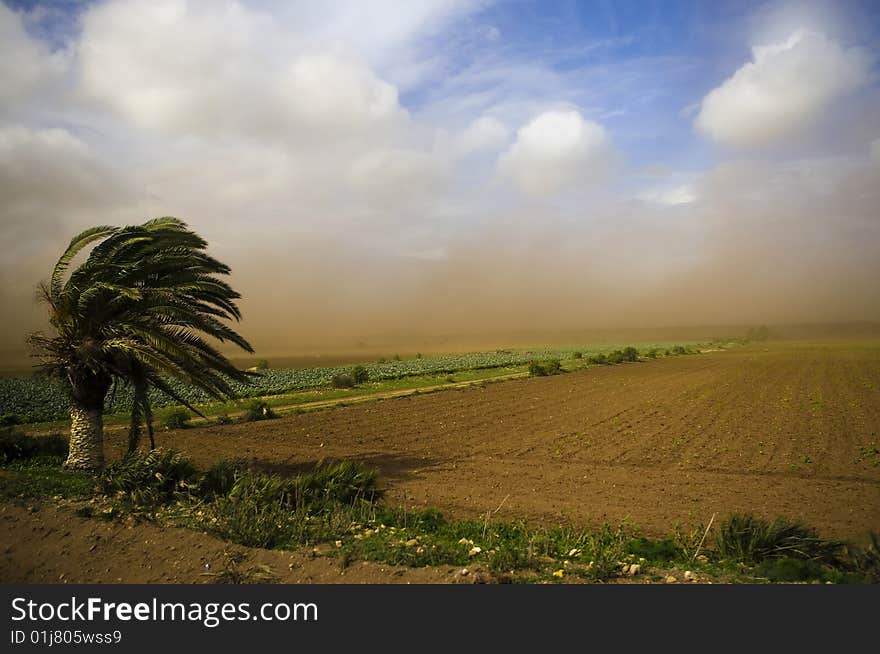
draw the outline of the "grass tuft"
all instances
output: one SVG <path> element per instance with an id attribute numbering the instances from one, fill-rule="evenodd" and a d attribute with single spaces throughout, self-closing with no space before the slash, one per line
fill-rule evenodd
<path id="1" fill-rule="evenodd" d="M 788 519 L 779 517 L 771 521 L 748 514 L 736 514 L 721 522 L 715 537 L 715 541 L 719 554 L 723 557 L 748 564 L 757 564 L 770 559 L 779 559 L 786 558 L 830 564 L 838 563 L 842 542 L 821 539 L 814 530 Z"/>

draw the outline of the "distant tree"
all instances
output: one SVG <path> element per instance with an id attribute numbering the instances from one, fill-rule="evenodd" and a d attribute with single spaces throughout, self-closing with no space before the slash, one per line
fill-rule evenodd
<path id="1" fill-rule="evenodd" d="M 230 268 L 205 253 L 207 243 L 177 218 L 165 217 L 127 227 L 97 226 L 75 236 L 54 267 L 50 282 L 39 285 L 41 299 L 48 305 L 52 336 L 34 332 L 28 339 L 36 357 L 40 357 L 42 371 L 64 382 L 71 397 L 71 425 L 69 455 L 65 467 L 80 469 L 103 468 L 103 414 L 105 398 L 112 385 L 119 383 L 131 385 L 133 394 L 128 450 L 136 449 L 144 422 L 154 445 L 149 389 L 154 388 L 201 415 L 167 380 L 171 376 L 198 387 L 218 400 L 234 396 L 230 380 L 244 382 L 250 378 L 204 339 L 202 335 L 233 343 L 250 353 L 251 345 L 222 321 L 241 319 L 235 300 L 241 296 L 216 275 L 228 275 Z M 65 279 L 65 274 L 76 254 L 96 242 L 88 258 Z"/>
<path id="2" fill-rule="evenodd" d="M 357 365 L 352 368 L 350 376 L 353 378 L 355 384 L 358 385 L 365 383 L 369 380 L 369 374 L 366 368 L 361 365 Z"/>

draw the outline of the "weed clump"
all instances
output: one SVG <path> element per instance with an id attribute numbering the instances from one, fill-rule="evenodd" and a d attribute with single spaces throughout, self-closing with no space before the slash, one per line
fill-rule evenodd
<path id="1" fill-rule="evenodd" d="M 716 546 L 720 556 L 748 564 L 758 564 L 770 559 L 796 559 L 831 564 L 837 563 L 839 559 L 838 555 L 842 546 L 840 542 L 821 539 L 815 531 L 794 521 L 779 517 L 771 521 L 748 514 L 735 514 L 722 522 L 715 537 Z"/>
<path id="2" fill-rule="evenodd" d="M 530 376 L 547 376 L 559 374 L 563 372 L 560 360 L 558 358 L 545 361 L 533 361 L 529 363 L 529 372 Z"/>
<path id="3" fill-rule="evenodd" d="M 169 412 L 162 423 L 165 430 L 183 429 L 189 427 L 189 422 L 193 415 L 187 410 L 183 408 L 177 408 Z"/>
<path id="4" fill-rule="evenodd" d="M 107 495 L 117 497 L 134 506 L 147 507 L 159 506 L 173 500 L 179 494 L 187 491 L 196 483 L 197 472 L 194 466 L 177 451 L 171 450 L 156 449 L 146 453 L 131 453 L 106 468 L 101 475 L 99 482 L 102 492 Z"/>
<path id="5" fill-rule="evenodd" d="M 350 389 L 356 386 L 355 378 L 351 374 L 345 373 L 339 373 L 332 376 L 331 383 L 332 387 L 338 389 Z"/>
<path id="6" fill-rule="evenodd" d="M 880 535 L 874 531 L 869 534 L 870 541 L 866 548 L 857 548 L 851 555 L 853 572 L 860 576 L 864 583 L 875 584 L 880 584 Z"/>
<path id="7" fill-rule="evenodd" d="M 242 416 L 242 422 L 251 422 L 277 418 L 277 414 L 272 409 L 270 405 L 265 400 L 252 400 L 247 404 L 245 412 Z"/>

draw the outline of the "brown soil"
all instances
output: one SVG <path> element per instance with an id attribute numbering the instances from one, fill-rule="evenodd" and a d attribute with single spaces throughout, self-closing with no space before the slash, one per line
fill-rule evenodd
<path id="1" fill-rule="evenodd" d="M 343 571 L 335 557 L 322 556 L 322 551 L 281 552 L 235 546 L 203 533 L 180 528 L 165 528 L 131 519 L 123 523 L 76 517 L 68 507 L 44 505 L 36 511 L 10 504 L 0 504 L 0 583 L 217 583 L 222 579 L 217 575 L 225 570 L 238 570 L 250 583 L 265 583 L 271 580 L 257 577 L 266 565 L 273 574 L 271 581 L 286 583 L 443 583 L 457 580 L 459 570 L 452 568 L 403 568 L 366 562 L 353 562 Z M 243 555 L 245 559 L 233 565 L 230 555 Z"/>
<path id="2" fill-rule="evenodd" d="M 240 458 L 284 474 L 307 469 L 322 459 L 357 459 L 379 468 L 389 504 L 438 508 L 453 516 L 475 518 L 495 510 L 492 520 L 526 518 L 536 523 L 630 521 L 650 535 L 669 534 L 676 525 L 690 527 L 738 510 L 798 518 L 827 536 L 862 542 L 868 529 L 880 530 L 880 457 L 862 453 L 880 442 L 880 348 L 877 344 L 776 344 L 611 367 L 593 368 L 550 378 L 529 378 L 316 411 L 264 422 L 198 428 L 158 434 L 159 446 L 181 449 L 202 466 L 224 458 Z M 241 568 L 267 564 L 284 582 L 415 583 L 461 581 L 451 567 L 411 570 L 356 562 L 342 574 L 336 560 L 303 552 L 275 552 L 234 547 L 201 533 L 140 523 L 120 524 L 81 519 L 63 507 L 47 505 L 35 512 L 11 505 L 0 505 L 0 582 L 211 582 L 202 572 L 223 570 L 226 550 L 248 551 Z M 107 447 L 111 458 L 123 451 L 124 433 L 110 433 Z"/>
<path id="3" fill-rule="evenodd" d="M 181 449 L 202 465 L 226 458 L 241 458 L 283 473 L 300 471 L 323 459 L 359 459 L 380 469 L 391 504 L 439 508 L 454 516 L 477 517 L 502 505 L 498 518 L 526 517 L 542 522 L 631 521 L 650 534 L 668 534 L 674 526 L 708 522 L 712 515 L 743 511 L 801 519 L 829 536 L 861 540 L 869 529 L 880 529 L 880 470 L 875 457 L 860 457 L 862 448 L 880 445 L 880 353 L 876 344 L 841 343 L 778 344 L 586 370 L 548 378 L 528 378 L 294 415 L 266 422 L 197 428 L 159 434 L 159 445 Z M 123 434 L 112 434 L 109 448 L 121 453 Z"/>

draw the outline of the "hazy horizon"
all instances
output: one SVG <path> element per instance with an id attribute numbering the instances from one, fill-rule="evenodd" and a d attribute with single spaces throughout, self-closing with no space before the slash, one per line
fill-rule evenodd
<path id="1" fill-rule="evenodd" d="M 45 327 L 46 309 L 34 302 L 34 292 L 74 233 L 96 224 L 134 224 L 161 215 L 176 215 L 209 241 L 211 253 L 232 267 L 231 284 L 242 294 L 240 331 L 262 355 L 395 347 L 442 347 L 442 341 L 503 344 L 514 335 L 667 328 L 825 323 L 880 323 L 880 78 L 878 68 L 880 5 L 871 2 L 577 3 L 435 0 L 401 3 L 132 0 L 57 3 L 5 0 L 0 6 L 0 258 L 0 351 L 23 356 L 25 333 Z"/>

